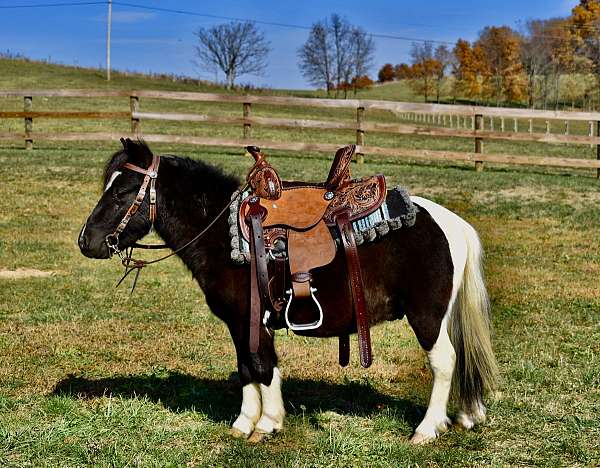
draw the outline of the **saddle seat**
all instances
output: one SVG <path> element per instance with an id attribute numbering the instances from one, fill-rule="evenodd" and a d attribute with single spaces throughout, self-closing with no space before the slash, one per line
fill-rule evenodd
<path id="1" fill-rule="evenodd" d="M 311 270 L 327 265 L 334 260 L 337 248 L 335 232 L 346 254 L 349 280 L 360 343 L 361 364 L 367 368 L 371 362 L 370 341 L 360 266 L 352 229 L 352 221 L 367 216 L 380 207 L 387 195 L 384 175 L 377 175 L 356 180 L 351 180 L 349 166 L 356 148 L 353 144 L 338 150 L 326 181 L 322 183 L 314 183 L 290 181 L 284 183 L 257 147 L 247 147 L 256 162 L 246 178 L 251 189 L 250 195 L 243 200 L 239 213 L 242 236 L 251 244 L 252 292 L 253 323 L 259 321 L 262 310 L 268 321 L 271 315 L 281 313 L 285 304 L 285 319 L 288 327 L 294 331 L 302 331 L 318 328 L 323 322 L 323 311 L 315 295 L 316 289 L 312 284 Z M 293 322 L 290 317 L 290 306 L 293 300 L 312 299 L 318 310 L 318 319 L 313 322 L 300 324 Z M 348 361 L 349 337 L 340 337 L 340 364 L 345 365 Z M 258 332 L 251 327 L 250 348 L 258 347 Z M 289 269 L 289 282 L 285 280 L 286 265 Z M 274 263 L 270 274 L 266 262 Z"/>

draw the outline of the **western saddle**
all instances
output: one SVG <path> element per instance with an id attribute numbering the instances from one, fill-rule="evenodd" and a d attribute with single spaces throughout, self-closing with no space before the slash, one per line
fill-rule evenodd
<path id="1" fill-rule="evenodd" d="M 368 215 L 379 208 L 386 197 L 386 184 L 383 174 L 356 180 L 351 179 L 349 166 L 356 149 L 352 144 L 338 150 L 325 183 L 314 183 L 282 181 L 259 148 L 252 146 L 246 148 L 256 161 L 246 178 L 251 192 L 241 203 L 239 217 L 243 237 L 249 242 L 251 258 L 250 352 L 256 353 L 259 346 L 260 326 L 278 322 L 282 314 L 289 329 L 301 332 L 319 328 L 323 321 L 323 310 L 316 296 L 311 271 L 334 261 L 338 243 L 342 245 L 345 253 L 348 278 L 359 341 L 360 359 L 362 367 L 370 367 L 372 359 L 369 325 L 359 258 L 353 231 L 352 222 Z M 318 319 L 307 323 L 294 323 L 290 307 L 293 301 L 312 301 L 318 313 Z M 339 362 L 343 367 L 349 363 L 349 334 L 339 337 Z"/>

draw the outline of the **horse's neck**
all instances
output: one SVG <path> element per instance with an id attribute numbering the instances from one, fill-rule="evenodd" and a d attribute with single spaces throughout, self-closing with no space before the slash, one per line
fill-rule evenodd
<path id="1" fill-rule="evenodd" d="M 229 203 L 231 195 L 235 189 L 230 183 L 224 179 L 223 190 L 202 190 L 206 185 L 200 180 L 186 180 L 186 174 L 179 174 L 175 172 L 166 184 L 161 185 L 156 226 L 156 231 L 172 250 L 176 250 L 184 245 L 206 228 Z M 188 247 L 184 248 L 178 255 L 190 270 L 203 288 L 211 275 L 228 263 L 230 246 L 228 219 L 229 213 L 227 209 L 207 232 Z"/>

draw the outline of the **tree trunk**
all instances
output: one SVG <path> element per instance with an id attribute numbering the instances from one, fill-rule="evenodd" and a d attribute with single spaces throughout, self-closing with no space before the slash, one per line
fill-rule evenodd
<path id="1" fill-rule="evenodd" d="M 226 86 L 228 90 L 229 90 L 233 89 L 235 76 L 233 72 L 232 71 L 228 71 L 226 75 Z"/>

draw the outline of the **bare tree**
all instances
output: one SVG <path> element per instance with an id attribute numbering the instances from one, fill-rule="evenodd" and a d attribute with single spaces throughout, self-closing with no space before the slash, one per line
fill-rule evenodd
<path id="1" fill-rule="evenodd" d="M 336 92 L 336 97 L 340 90 L 344 89 L 344 97 L 346 97 L 348 89 L 352 87 L 351 83 L 357 83 L 359 77 L 366 75 L 372 64 L 375 46 L 371 37 L 361 28 L 353 26 L 345 19 L 334 13 L 329 20 L 320 21 L 314 24 L 305 43 L 298 52 L 300 70 L 305 78 L 313 85 L 326 87 L 328 96 L 333 88 Z"/>
<path id="2" fill-rule="evenodd" d="M 271 49 L 269 43 L 262 32 L 251 22 L 230 22 L 206 28 L 201 28 L 195 33 L 200 44 L 196 46 L 196 53 L 202 66 L 209 70 L 214 70 L 216 66 L 225 74 L 227 87 L 229 89 L 233 88 L 235 80 L 238 76 L 245 74 L 261 74 L 266 66 L 266 58 Z"/>
<path id="3" fill-rule="evenodd" d="M 439 63 L 439 67 L 437 68 L 436 81 L 436 102 L 439 103 L 440 101 L 441 90 L 448 67 L 452 65 L 454 58 L 453 54 L 446 45 L 442 44 L 437 46 L 434 53 L 434 57 Z"/>
<path id="4" fill-rule="evenodd" d="M 411 49 L 410 53 L 413 64 L 423 62 L 434 58 L 434 54 L 433 43 L 429 41 L 426 41 L 421 43 L 413 42 L 411 45 Z"/>
<path id="5" fill-rule="evenodd" d="M 303 75 L 309 82 L 315 86 L 323 86 L 327 91 L 328 96 L 333 85 L 332 54 L 332 45 L 327 23 L 322 21 L 313 24 L 307 40 L 303 46 L 298 51 L 298 56 L 300 60 L 299 66 Z"/>
<path id="6" fill-rule="evenodd" d="M 360 27 L 353 27 L 351 32 L 350 39 L 352 54 L 352 61 L 351 65 L 353 69 L 353 78 L 354 83 L 357 83 L 359 77 L 367 75 L 373 64 L 373 60 L 375 48 L 375 44 L 371 36 L 368 36 L 366 32 Z M 356 95 L 358 87 L 354 86 L 354 94 Z"/>

